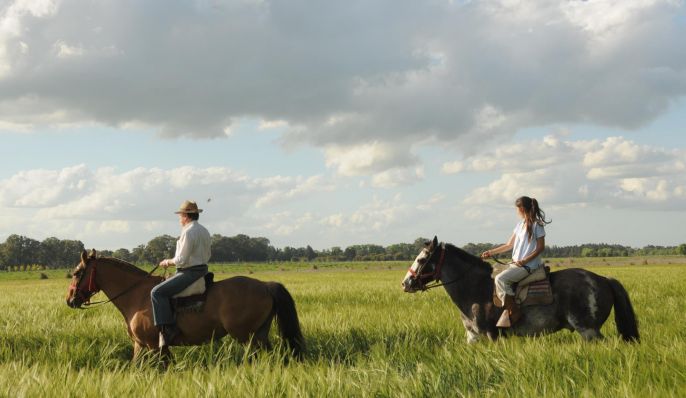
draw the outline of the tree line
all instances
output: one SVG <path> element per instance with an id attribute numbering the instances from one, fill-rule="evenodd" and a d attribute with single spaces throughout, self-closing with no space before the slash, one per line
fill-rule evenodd
<path id="1" fill-rule="evenodd" d="M 352 245 L 344 248 L 337 246 L 319 251 L 309 246 L 276 248 L 265 237 L 252 237 L 242 234 L 231 237 L 214 234 L 212 238 L 212 262 L 216 263 L 317 261 L 330 262 L 359 261 L 409 261 L 415 258 L 428 239 L 419 237 L 412 243 L 401 243 L 384 246 L 372 244 Z M 64 240 L 53 237 L 40 241 L 24 236 L 12 234 L 0 246 L 0 270 L 16 269 L 21 266 L 36 265 L 47 268 L 74 267 L 80 260 L 80 254 L 85 245 L 79 240 Z M 546 246 L 544 257 L 606 257 L 660 255 L 686 255 L 686 243 L 678 246 L 646 246 L 642 248 L 635 248 L 614 244 L 586 244 L 570 246 Z M 161 235 L 130 250 L 125 248 L 114 250 L 98 250 L 99 255 L 118 258 L 133 263 L 157 264 L 161 259 L 173 257 L 177 238 L 169 235 Z M 500 245 L 491 243 L 469 243 L 461 247 L 466 251 L 477 256 L 484 251 Z"/>

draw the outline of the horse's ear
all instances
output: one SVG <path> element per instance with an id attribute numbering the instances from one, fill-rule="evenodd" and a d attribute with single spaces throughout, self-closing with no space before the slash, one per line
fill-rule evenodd
<path id="1" fill-rule="evenodd" d="M 96 258 L 96 251 L 95 249 L 91 249 L 91 251 L 89 257 L 89 258 L 94 259 Z"/>
<path id="2" fill-rule="evenodd" d="M 439 242 L 438 241 L 437 236 L 434 236 L 432 243 L 432 247 L 435 248 L 437 247 Z"/>
<path id="3" fill-rule="evenodd" d="M 87 251 L 84 249 L 81 254 L 81 262 L 84 264 L 86 264 L 88 257 Z"/>

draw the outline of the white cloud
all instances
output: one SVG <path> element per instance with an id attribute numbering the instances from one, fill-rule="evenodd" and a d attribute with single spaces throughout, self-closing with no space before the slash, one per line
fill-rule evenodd
<path id="1" fill-rule="evenodd" d="M 201 220 L 212 227 L 212 232 L 226 234 L 246 233 L 256 236 L 280 237 L 284 239 L 295 239 L 295 234 L 313 234 L 321 227 L 322 216 L 308 210 L 298 211 L 292 205 L 313 195 L 335 195 L 336 182 L 324 175 L 306 176 L 277 176 L 262 178 L 254 178 L 224 167 L 201 168 L 185 166 L 168 169 L 142 167 L 121 171 L 114 168 L 100 168 L 92 170 L 83 164 L 54 170 L 26 170 L 0 181 L 0 210 L 6 215 L 0 224 L 0 237 L 13 233 L 24 234 L 39 239 L 51 236 L 81 240 L 88 245 L 97 246 L 97 242 L 129 248 L 162 234 L 174 234 L 178 229 L 178 219 L 173 213 L 183 199 L 195 199 L 203 210 Z M 329 217 L 328 226 L 342 225 L 344 215 Z"/>
<path id="2" fill-rule="evenodd" d="M 387 170 L 373 175 L 371 185 L 378 188 L 391 188 L 399 186 L 408 186 L 424 179 L 424 169 L 421 165 L 415 168 L 396 168 Z"/>
<path id="3" fill-rule="evenodd" d="M 84 49 L 79 45 L 69 45 L 63 41 L 59 41 L 54 44 L 55 51 L 58 58 L 64 58 L 62 59 L 77 57 L 84 55 Z"/>
<path id="4" fill-rule="evenodd" d="M 14 0 L 0 12 L 0 117 L 4 126 L 29 128 L 59 123 L 151 126 L 164 136 L 223 137 L 232 132 L 232 121 L 248 118 L 262 121 L 260 129 L 284 129 L 284 145 L 309 144 L 324 149 L 328 165 L 344 175 L 373 174 L 418 164 L 413 152 L 420 145 L 452 146 L 469 156 L 525 127 L 559 123 L 583 123 L 632 129 L 651 121 L 686 92 L 685 52 L 677 51 L 686 32 L 683 3 L 667 0 L 532 2 L 399 2 L 389 0 L 356 4 L 339 2 L 315 9 L 307 2 L 243 1 L 214 3 L 200 2 L 73 2 Z M 446 166 L 446 172 L 455 172 L 455 164 Z"/>
<path id="5" fill-rule="evenodd" d="M 306 178 L 300 177 L 295 178 L 278 176 L 256 181 L 257 184 L 270 189 L 256 201 L 255 206 L 259 208 L 288 201 L 292 199 L 316 192 L 332 191 L 335 187 L 321 175 L 317 175 Z"/>
<path id="6" fill-rule="evenodd" d="M 321 220 L 322 224 L 331 226 L 336 227 L 340 227 L 343 225 L 344 221 L 344 215 L 341 213 L 336 213 L 338 214 L 333 214 L 326 217 Z"/>
<path id="7" fill-rule="evenodd" d="M 411 154 L 408 147 L 401 144 L 392 144 L 375 141 L 374 142 L 351 146 L 328 146 L 325 151 L 327 167 L 331 167 L 335 168 L 339 174 L 346 176 L 356 176 L 372 174 L 385 171 L 408 163 L 412 164 L 417 162 L 417 157 Z M 382 175 L 381 180 L 385 179 Z"/>
<path id="8" fill-rule="evenodd" d="M 641 146 L 623 137 L 610 137 L 604 140 L 578 141 L 562 141 L 550 136 L 541 141 L 532 141 L 497 149 L 490 153 L 468 160 L 468 169 L 482 171 L 481 165 L 486 161 L 489 165 L 488 170 L 502 173 L 498 179 L 473 191 L 465 198 L 464 203 L 471 206 L 496 206 L 509 205 L 517 197 L 523 195 L 531 196 L 553 205 L 590 204 L 618 208 L 633 208 L 663 210 L 686 209 L 684 190 L 686 175 L 682 172 L 686 154 L 685 150 L 671 150 L 657 147 Z"/>

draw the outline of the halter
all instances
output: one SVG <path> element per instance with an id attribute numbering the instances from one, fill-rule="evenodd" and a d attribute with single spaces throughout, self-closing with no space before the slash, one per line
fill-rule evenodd
<path id="1" fill-rule="evenodd" d="M 418 282 L 420 290 L 425 291 L 429 289 L 455 282 L 456 280 L 446 283 L 439 283 L 429 284 L 432 282 L 438 282 L 445 259 L 446 250 L 444 242 L 441 245 L 441 254 L 438 262 L 434 268 L 434 272 L 429 274 L 422 274 L 423 269 L 431 262 L 429 260 L 434 256 L 435 249 L 430 252 L 426 262 L 418 267 L 417 271 L 415 271 L 410 267 L 408 271 L 412 276 Z"/>

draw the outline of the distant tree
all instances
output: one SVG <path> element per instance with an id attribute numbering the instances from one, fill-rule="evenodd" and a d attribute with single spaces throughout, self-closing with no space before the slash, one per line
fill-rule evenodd
<path id="1" fill-rule="evenodd" d="M 145 245 L 139 245 L 132 250 L 131 255 L 131 261 L 135 263 L 139 263 L 146 262 L 145 255 Z"/>
<path id="2" fill-rule="evenodd" d="M 355 247 L 351 246 L 348 246 L 344 251 L 344 256 L 346 260 L 351 261 L 357 256 L 357 253 Z"/>
<path id="3" fill-rule="evenodd" d="M 112 255 L 115 258 L 117 258 L 121 260 L 129 262 L 133 262 L 135 261 L 133 258 L 132 254 L 128 249 L 124 248 L 120 248 L 120 249 L 115 250 Z"/>
<path id="4" fill-rule="evenodd" d="M 211 252 L 211 258 L 212 262 L 233 262 L 237 261 L 237 256 L 236 251 L 234 245 L 234 240 L 228 237 L 223 236 L 218 234 L 212 235 Z"/>
<path id="5" fill-rule="evenodd" d="M 310 261 L 314 260 L 317 256 L 317 255 L 313 249 L 310 245 L 307 245 L 306 250 L 306 257 L 308 261 Z"/>
<path id="6" fill-rule="evenodd" d="M 40 242 L 36 240 L 23 236 L 14 234 L 9 236 L 2 246 L 3 254 L 6 266 L 13 266 L 39 263 L 41 259 L 40 246 Z"/>
<path id="7" fill-rule="evenodd" d="M 174 256 L 176 247 L 176 238 L 169 235 L 164 235 L 153 238 L 145 247 L 144 256 L 145 261 L 154 264 L 156 264 L 163 259 L 171 258 Z"/>
<path id="8" fill-rule="evenodd" d="M 391 260 L 409 260 L 415 258 L 419 251 L 414 244 L 406 243 L 398 243 L 386 247 L 385 250 L 387 259 Z"/>
<path id="9" fill-rule="evenodd" d="M 686 243 L 679 245 L 677 249 L 677 253 L 681 255 L 686 255 Z"/>

